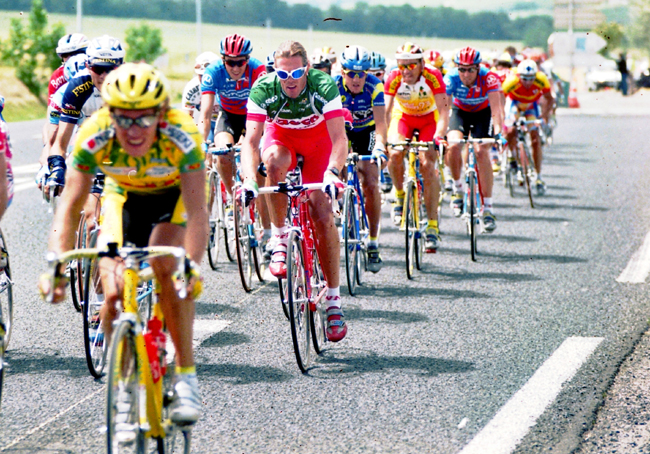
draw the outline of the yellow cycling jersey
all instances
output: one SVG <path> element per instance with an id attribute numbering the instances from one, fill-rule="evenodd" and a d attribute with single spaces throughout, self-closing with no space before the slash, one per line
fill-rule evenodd
<path id="1" fill-rule="evenodd" d="M 521 77 L 518 73 L 513 73 L 507 76 L 502 86 L 504 95 L 522 104 L 531 104 L 539 100 L 540 97 L 546 93 L 550 92 L 550 84 L 546 75 L 542 72 L 538 71 L 532 84 L 529 88 L 526 88 L 521 81 Z"/>
<path id="2" fill-rule="evenodd" d="M 142 194 L 163 192 L 172 187 L 180 186 L 180 174 L 203 169 L 205 155 L 201 148 L 202 139 L 191 117 L 178 109 L 169 109 L 158 127 L 157 137 L 149 151 L 143 157 L 134 157 L 127 154 L 116 139 L 116 132 L 111 120 L 108 108 L 104 107 L 91 116 L 79 129 L 73 153 L 73 168 L 81 172 L 94 174 L 99 170 L 106 175 L 105 191 L 122 194 L 129 192 Z"/>

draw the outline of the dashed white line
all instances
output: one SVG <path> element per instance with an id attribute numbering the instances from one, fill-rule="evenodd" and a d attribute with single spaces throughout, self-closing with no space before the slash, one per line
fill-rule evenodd
<path id="1" fill-rule="evenodd" d="M 650 231 L 646 236 L 642 245 L 633 255 L 625 268 L 616 281 L 622 283 L 644 283 L 650 271 Z"/>
<path id="2" fill-rule="evenodd" d="M 565 383 L 572 378 L 581 366 L 594 351 L 604 338 L 592 338 L 570 337 L 564 341 L 556 351 L 544 363 L 518 392 L 508 401 L 487 425 L 474 438 L 459 454 L 511 454 L 550 403 L 554 401 Z"/>

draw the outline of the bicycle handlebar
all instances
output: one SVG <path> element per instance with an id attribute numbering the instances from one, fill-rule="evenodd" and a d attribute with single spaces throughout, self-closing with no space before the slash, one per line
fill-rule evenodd
<path id="1" fill-rule="evenodd" d="M 301 192 L 305 190 L 322 190 L 322 183 L 313 183 L 293 185 L 288 184 L 283 182 L 276 186 L 272 186 L 259 188 L 259 194 L 281 193 L 288 194 L 293 193 L 297 193 Z"/>
<path id="2" fill-rule="evenodd" d="M 447 143 L 452 144 L 464 144 L 468 143 L 487 144 L 499 142 L 494 138 L 472 138 L 470 139 L 447 139 Z"/>
<path id="3" fill-rule="evenodd" d="M 425 148 L 427 149 L 431 147 L 437 147 L 434 141 L 425 142 L 419 141 L 398 141 L 400 142 L 389 143 L 385 144 L 399 151 L 404 151 L 405 147 L 414 148 Z"/>
<path id="4" fill-rule="evenodd" d="M 227 144 L 226 146 L 217 148 L 217 147 L 213 145 L 209 147 L 208 148 L 208 153 L 212 154 L 213 155 L 224 155 L 228 154 L 233 151 L 238 154 L 241 150 L 241 146 L 239 145 Z"/>

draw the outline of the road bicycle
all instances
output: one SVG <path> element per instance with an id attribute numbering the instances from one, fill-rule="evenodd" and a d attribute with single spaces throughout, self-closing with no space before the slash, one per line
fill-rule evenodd
<path id="1" fill-rule="evenodd" d="M 281 182 L 276 186 L 260 188 L 258 193 L 263 194 L 279 193 L 284 194 L 289 198 L 288 215 L 289 233 L 286 258 L 287 276 L 279 285 L 283 307 L 288 308 L 293 347 L 298 366 L 303 373 L 307 372 L 312 360 L 310 338 L 315 352 L 320 355 L 326 342 L 326 316 L 323 298 L 326 292 L 327 287 L 316 249 L 316 240 L 314 236 L 313 224 L 308 205 L 309 200 L 307 191 L 322 189 L 322 183 L 300 184 Z"/>
<path id="2" fill-rule="evenodd" d="M 228 198 L 226 189 L 214 163 L 207 167 L 208 188 L 209 220 L 209 237 L 207 249 L 208 260 L 211 268 L 216 271 L 220 250 L 221 239 L 223 238 L 226 256 L 230 262 L 236 261 L 235 248 L 235 236 L 233 223 L 228 221 L 227 212 Z M 211 148 L 207 152 L 214 156 L 229 154 L 230 148 L 221 149 Z"/>
<path id="3" fill-rule="evenodd" d="M 483 210 L 483 199 L 477 167 L 475 148 L 475 144 L 494 144 L 498 140 L 491 138 L 467 138 L 463 139 L 447 139 L 448 144 L 468 144 L 468 156 L 465 168 L 465 190 L 463 204 L 463 212 L 461 218 L 466 224 L 468 236 L 470 237 L 470 253 L 472 261 L 476 261 L 477 249 L 477 239 L 478 227 L 480 224 L 480 216 Z"/>
<path id="4" fill-rule="evenodd" d="M 420 171 L 419 152 L 425 151 L 434 146 L 434 142 L 424 142 L 407 139 L 406 140 L 389 144 L 393 149 L 407 152 L 408 165 L 406 171 L 406 180 L 404 184 L 405 194 L 400 229 L 405 232 L 406 260 L 406 271 L 408 279 L 414 279 L 414 269 L 421 270 L 423 262 L 425 237 L 428 221 L 423 192 L 423 180 Z"/>
<path id="5" fill-rule="evenodd" d="M 3 384 L 4 380 L 5 357 L 5 353 L 8 348 L 13 326 L 13 282 L 11 278 L 11 273 L 9 256 L 4 235 L 0 229 L 0 407 L 1 405 Z"/>
<path id="6" fill-rule="evenodd" d="M 536 177 L 534 161 L 532 154 L 529 133 L 531 125 L 541 125 L 543 120 L 527 120 L 522 117 L 516 121 L 515 126 L 517 134 L 517 153 L 513 152 L 517 166 L 510 165 L 505 175 L 507 186 L 511 195 L 514 196 L 514 189 L 517 184 L 518 177 L 520 174 L 526 188 L 531 208 L 535 208 L 532 188 L 536 181 Z"/>
<path id="7" fill-rule="evenodd" d="M 141 268 L 141 264 L 154 257 L 175 257 L 180 276 L 187 276 L 185 253 L 184 248 L 161 246 L 138 248 L 124 247 L 118 250 L 117 243 L 110 243 L 106 250 L 91 248 L 72 250 L 61 254 L 49 253 L 47 257 L 49 268 L 50 288 L 54 287 L 55 280 L 59 277 L 59 265 L 74 259 L 87 259 L 97 262 L 101 257 L 122 258 L 125 268 L 123 274 L 124 282 L 123 311 L 116 322 L 110 347 L 111 351 L 107 381 L 106 410 L 106 437 L 108 454 L 133 452 L 137 454 L 150 452 L 149 442 L 153 439 L 158 453 L 190 452 L 191 438 L 191 425 L 178 425 L 169 420 L 169 409 L 174 397 L 171 376 L 172 367 L 166 369 L 166 335 L 162 329 L 164 322 L 162 311 L 157 303 L 152 307 L 152 318 L 146 323 L 139 310 L 137 299 L 140 284 L 154 278 L 150 267 Z M 178 296 L 183 300 L 187 295 L 187 287 L 181 284 Z M 46 299 L 51 302 L 54 295 L 50 294 Z"/>
<path id="8" fill-rule="evenodd" d="M 341 224 L 341 229 L 344 251 L 346 275 L 348 290 L 351 296 L 356 295 L 356 285 L 362 285 L 362 275 L 367 269 L 367 244 L 369 237 L 369 222 L 365 207 L 365 202 L 358 174 L 358 161 L 378 161 L 372 156 L 361 156 L 357 153 L 350 153 L 346 159 L 347 173 L 347 184 L 343 197 L 343 210 Z M 380 166 L 378 162 L 379 171 Z"/>

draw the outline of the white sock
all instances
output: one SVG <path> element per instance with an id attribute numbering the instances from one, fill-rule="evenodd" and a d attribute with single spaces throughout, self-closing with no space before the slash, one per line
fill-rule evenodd
<path id="1" fill-rule="evenodd" d="M 340 308 L 341 306 L 340 291 L 340 287 L 332 288 L 328 287 L 326 291 L 326 296 L 325 301 L 326 299 L 327 309 L 333 307 Z"/>
<path id="2" fill-rule="evenodd" d="M 373 247 L 378 248 L 379 242 L 378 244 L 378 240 L 369 240 L 368 243 L 368 247 Z"/>
<path id="3" fill-rule="evenodd" d="M 271 231 L 274 236 L 281 237 L 285 234 L 288 229 L 289 228 L 285 225 L 284 225 L 280 227 L 276 227 L 273 223 L 272 226 Z"/>
<path id="4" fill-rule="evenodd" d="M 493 208 L 493 204 L 492 197 L 485 197 L 483 200 L 484 205 L 484 209 L 489 211 L 493 213 L 494 214 Z"/>
<path id="5" fill-rule="evenodd" d="M 454 180 L 454 192 L 458 193 L 462 192 L 463 188 L 463 180 L 461 179 L 457 179 L 459 180 Z"/>

